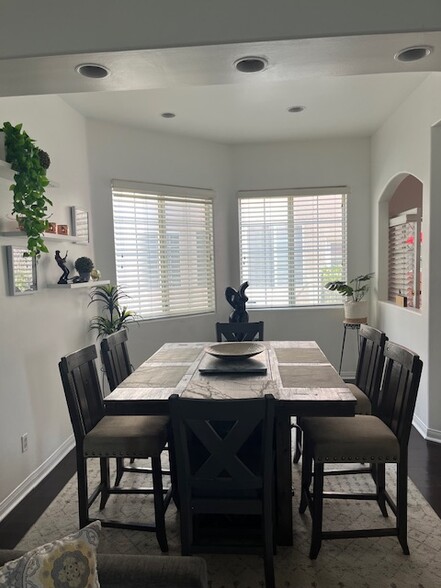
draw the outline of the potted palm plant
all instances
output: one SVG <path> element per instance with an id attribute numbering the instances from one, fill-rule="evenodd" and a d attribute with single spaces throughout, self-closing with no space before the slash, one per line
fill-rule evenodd
<path id="1" fill-rule="evenodd" d="M 367 273 L 369 274 L 360 275 L 347 282 L 339 280 L 331 281 L 325 284 L 325 288 L 331 291 L 336 291 L 345 298 L 344 306 L 345 318 L 348 319 L 355 320 L 360 319 L 367 320 L 368 308 L 368 303 L 364 298 L 369 290 L 369 282 L 375 273 Z"/>
<path id="2" fill-rule="evenodd" d="M 121 306 L 120 299 L 127 296 L 119 286 L 109 284 L 94 287 L 90 294 L 90 300 L 89 305 L 93 303 L 97 303 L 101 305 L 101 309 L 103 314 L 93 317 L 90 322 L 90 330 L 98 330 L 98 337 L 109 335 L 122 329 L 127 327 L 129 323 L 136 321 L 137 316 L 135 312 L 128 310 L 126 306 Z"/>

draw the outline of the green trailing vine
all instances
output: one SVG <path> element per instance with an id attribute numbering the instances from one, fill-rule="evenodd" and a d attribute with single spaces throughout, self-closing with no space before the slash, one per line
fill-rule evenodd
<path id="1" fill-rule="evenodd" d="M 45 189 L 50 182 L 46 176 L 46 170 L 41 161 L 40 150 L 26 132 L 22 130 L 22 123 L 15 126 L 6 121 L 1 129 L 5 135 L 5 142 L 6 160 L 15 172 L 14 178 L 15 184 L 11 185 L 10 189 L 13 193 L 13 205 L 12 214 L 17 215 L 17 220 L 26 233 L 28 239 L 27 246 L 28 252 L 24 255 L 35 257 L 42 252 L 49 252 L 42 237 L 48 226 L 48 206 L 53 204 L 45 195 Z"/>

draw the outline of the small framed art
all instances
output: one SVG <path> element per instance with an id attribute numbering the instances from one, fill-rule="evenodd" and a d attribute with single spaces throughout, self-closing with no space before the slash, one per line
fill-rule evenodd
<path id="1" fill-rule="evenodd" d="M 78 242 L 89 243 L 89 213 L 85 210 L 75 206 L 71 206 L 72 224 L 72 235 L 76 237 Z"/>
<path id="2" fill-rule="evenodd" d="M 37 280 L 36 257 L 23 257 L 28 250 L 22 247 L 6 246 L 6 250 L 8 273 L 9 294 L 14 296 L 34 293 L 37 289 Z"/>

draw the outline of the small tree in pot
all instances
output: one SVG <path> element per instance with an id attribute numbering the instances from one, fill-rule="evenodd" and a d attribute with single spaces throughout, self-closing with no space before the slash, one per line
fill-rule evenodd
<path id="1" fill-rule="evenodd" d="M 369 281 L 374 276 L 374 272 L 358 276 L 347 282 L 337 280 L 326 283 L 325 288 L 331 291 L 336 291 L 344 297 L 346 298 L 344 305 L 345 307 L 345 318 L 354 320 L 359 319 L 367 320 L 367 302 L 363 300 L 363 299 L 369 290 Z"/>
<path id="2" fill-rule="evenodd" d="M 135 312 L 128 310 L 126 306 L 121 306 L 120 299 L 127 296 L 123 291 L 120 286 L 110 285 L 95 286 L 90 295 L 91 300 L 89 304 L 96 303 L 100 304 L 103 314 L 92 318 L 90 322 L 90 330 L 98 330 L 98 337 L 108 335 L 127 327 L 128 323 L 136 322 L 137 316 Z"/>

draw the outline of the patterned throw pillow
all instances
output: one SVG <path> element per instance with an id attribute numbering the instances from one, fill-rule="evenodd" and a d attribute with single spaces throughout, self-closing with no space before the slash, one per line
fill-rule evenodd
<path id="1" fill-rule="evenodd" d="M 28 552 L 18 559 L 6 563 L 0 570 L 0 588 L 99 588 L 99 584 L 96 566 L 96 551 L 98 544 L 101 525 L 100 521 L 95 521 L 77 532 Z"/>

